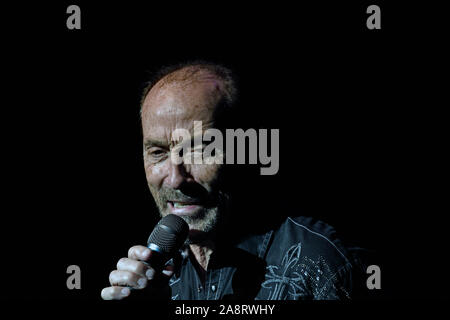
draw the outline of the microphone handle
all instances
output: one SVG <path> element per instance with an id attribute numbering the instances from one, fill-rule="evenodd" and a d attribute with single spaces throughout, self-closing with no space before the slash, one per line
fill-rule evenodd
<path id="1" fill-rule="evenodd" d="M 170 259 L 170 255 L 164 252 L 156 245 L 152 243 L 149 243 L 147 247 L 152 251 L 151 256 L 151 257 L 147 263 L 150 266 L 154 269 L 156 274 L 161 272 L 164 268 L 166 264 Z"/>

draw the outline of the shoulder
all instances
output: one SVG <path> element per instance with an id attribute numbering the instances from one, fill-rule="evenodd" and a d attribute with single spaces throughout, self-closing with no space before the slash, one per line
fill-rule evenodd
<path id="1" fill-rule="evenodd" d="M 332 260 L 339 265 L 350 263 L 350 256 L 345 247 L 340 240 L 335 229 L 331 226 L 322 221 L 309 217 L 300 216 L 296 217 L 288 217 L 279 227 L 275 232 L 274 241 L 280 242 L 279 246 L 291 246 L 295 244 L 301 245 L 303 254 L 312 257 L 322 256 L 328 260 Z"/>
<path id="2" fill-rule="evenodd" d="M 267 255 L 266 261 L 272 271 L 276 270 L 282 272 L 284 277 L 288 277 L 299 280 L 304 286 L 303 294 L 314 299 L 324 300 L 333 299 L 348 299 L 351 294 L 352 265 L 349 253 L 338 238 L 335 229 L 329 225 L 321 221 L 305 217 L 288 217 L 273 233 L 272 240 Z"/>
<path id="3" fill-rule="evenodd" d="M 334 228 L 322 221 L 308 217 L 287 217 L 274 232 L 267 256 L 268 263 L 281 264 L 289 262 L 289 269 L 293 269 L 305 271 L 306 270 L 320 270 L 327 279 L 336 278 L 338 275 L 343 276 L 350 273 L 352 268 L 351 257 L 347 249 L 340 241 Z"/>

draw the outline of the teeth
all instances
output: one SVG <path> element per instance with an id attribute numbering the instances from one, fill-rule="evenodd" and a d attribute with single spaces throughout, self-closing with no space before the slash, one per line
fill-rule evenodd
<path id="1" fill-rule="evenodd" d="M 174 208 L 179 208 L 189 205 L 187 204 L 183 204 L 176 202 L 174 202 Z"/>

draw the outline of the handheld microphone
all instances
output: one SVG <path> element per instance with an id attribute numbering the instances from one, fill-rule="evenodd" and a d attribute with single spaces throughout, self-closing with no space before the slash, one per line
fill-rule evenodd
<path id="1" fill-rule="evenodd" d="M 162 270 L 167 262 L 174 256 L 184 243 L 187 238 L 189 231 L 189 226 L 183 219 L 178 216 L 173 214 L 169 214 L 161 219 L 157 224 L 150 235 L 147 242 L 147 247 L 152 250 L 152 255 L 148 263 L 157 272 Z"/>

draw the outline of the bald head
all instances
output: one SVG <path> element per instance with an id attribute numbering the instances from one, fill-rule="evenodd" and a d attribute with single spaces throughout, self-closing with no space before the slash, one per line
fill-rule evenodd
<path id="1" fill-rule="evenodd" d="M 161 78 L 155 85 L 155 87 L 161 87 L 165 85 L 170 84 L 176 83 L 180 85 L 187 85 L 191 84 L 195 82 L 209 82 L 213 83 L 218 86 L 222 90 L 225 95 L 230 95 L 229 91 L 232 84 L 227 82 L 231 80 L 225 77 L 224 78 L 225 74 L 219 73 L 214 69 L 206 65 L 190 65 L 192 66 L 181 67 L 183 68 L 174 71 Z"/>
<path id="2" fill-rule="evenodd" d="M 177 84 L 180 89 L 196 82 L 207 82 L 215 86 L 215 87 L 222 95 L 224 105 L 231 107 L 234 103 L 236 96 L 236 81 L 231 71 L 225 67 L 215 64 L 200 62 L 198 63 L 191 63 L 183 65 L 177 65 L 164 68 L 157 72 L 154 76 L 147 84 L 143 92 L 141 100 L 141 113 L 143 112 L 145 99 L 149 93 L 155 89 L 160 89 L 170 84 L 172 85 Z"/>

